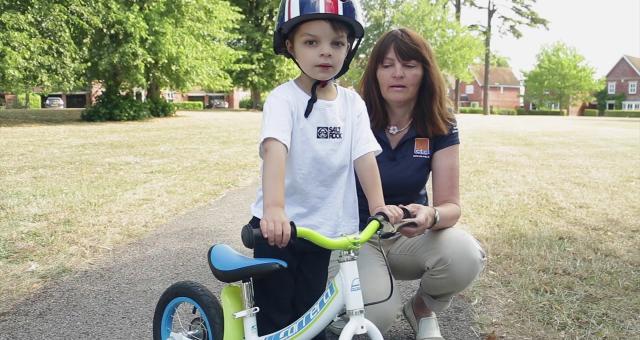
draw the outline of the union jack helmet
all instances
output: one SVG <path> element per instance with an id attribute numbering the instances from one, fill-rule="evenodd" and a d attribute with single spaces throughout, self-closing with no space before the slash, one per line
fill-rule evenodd
<path id="1" fill-rule="evenodd" d="M 361 8 L 357 0 L 281 0 L 277 21 L 277 25 L 274 34 L 274 50 L 276 54 L 280 54 L 292 58 L 287 50 L 285 42 L 289 33 L 299 24 L 311 20 L 338 20 L 347 24 L 352 30 L 357 43 L 352 44 L 346 58 L 342 69 L 335 78 L 347 72 L 350 63 L 358 48 L 360 41 L 364 35 L 364 30 L 361 17 Z"/>

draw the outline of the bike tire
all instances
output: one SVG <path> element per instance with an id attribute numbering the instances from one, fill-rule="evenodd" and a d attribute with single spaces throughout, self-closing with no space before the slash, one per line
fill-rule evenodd
<path id="1" fill-rule="evenodd" d="M 171 334 L 180 334 L 189 339 L 212 340 L 222 340 L 224 332 L 223 311 L 218 299 L 205 287 L 198 283 L 190 281 L 182 281 L 172 285 L 164 291 L 156 306 L 153 322 L 153 340 L 168 340 Z M 181 315 L 184 311 L 186 315 Z"/>

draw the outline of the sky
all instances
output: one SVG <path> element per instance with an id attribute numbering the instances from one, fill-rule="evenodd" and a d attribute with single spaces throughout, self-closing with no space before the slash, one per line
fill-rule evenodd
<path id="1" fill-rule="evenodd" d="M 523 36 L 519 40 L 509 36 L 494 35 L 491 43 L 493 51 L 502 56 L 507 57 L 512 68 L 518 77 L 522 78 L 520 71 L 530 71 L 536 65 L 536 56 L 543 46 L 560 41 L 576 49 L 595 70 L 596 77 L 604 77 L 623 55 L 640 56 L 640 0 L 538 0 L 533 8 L 544 18 L 549 20 L 548 31 L 543 28 L 532 29 L 527 27 L 522 28 Z M 462 22 L 466 24 L 478 22 L 486 23 L 486 11 L 481 13 L 469 8 L 462 8 Z M 497 0 L 498 3 L 507 3 L 507 0 Z"/>

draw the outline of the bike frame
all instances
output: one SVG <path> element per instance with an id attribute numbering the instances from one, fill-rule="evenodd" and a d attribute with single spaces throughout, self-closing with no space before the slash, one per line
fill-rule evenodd
<path id="1" fill-rule="evenodd" d="M 244 340 L 258 340 L 311 339 L 325 329 L 345 307 L 349 321 L 342 330 L 339 340 L 351 339 L 356 334 L 368 334 L 372 340 L 383 340 L 382 334 L 373 323 L 364 317 L 364 305 L 356 260 L 358 256 L 354 250 L 341 250 L 339 258 L 340 269 L 337 275 L 329 282 L 325 291 L 311 308 L 293 323 L 278 331 L 264 336 L 258 336 L 258 332 L 255 315 L 259 312 L 259 308 L 253 305 L 252 282 L 242 283 L 242 299 L 244 303 L 244 310 L 232 314 L 234 318 L 243 318 Z M 223 309 L 226 309 L 225 302 L 223 298 Z M 227 340 L 227 332 L 225 328 L 225 340 Z M 225 318 L 232 316 L 225 313 Z"/>

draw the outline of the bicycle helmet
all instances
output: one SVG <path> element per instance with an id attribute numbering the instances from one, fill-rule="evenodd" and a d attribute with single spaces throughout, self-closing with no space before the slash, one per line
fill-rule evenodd
<path id="1" fill-rule="evenodd" d="M 346 73 L 364 35 L 364 29 L 361 23 L 360 8 L 357 0 L 282 0 L 280 4 L 276 29 L 274 32 L 274 50 L 276 54 L 280 54 L 293 59 L 287 50 L 285 42 L 289 34 L 297 25 L 310 20 L 338 20 L 347 24 L 352 30 L 356 41 L 352 44 L 341 69 L 334 78 L 337 78 Z"/>

